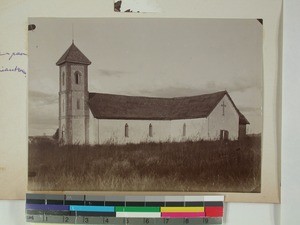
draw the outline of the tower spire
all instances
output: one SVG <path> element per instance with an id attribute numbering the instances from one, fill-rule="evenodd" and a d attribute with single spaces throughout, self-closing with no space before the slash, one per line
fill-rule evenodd
<path id="1" fill-rule="evenodd" d="M 89 131 L 89 112 L 87 103 L 89 98 L 88 85 L 88 67 L 91 63 L 85 55 L 73 44 L 71 45 L 57 62 L 56 65 L 59 66 L 59 133 L 59 139 L 62 144 L 89 144 L 89 138 L 88 133 Z M 72 115 L 76 114 L 76 118 Z M 80 127 L 83 129 L 78 129 Z"/>

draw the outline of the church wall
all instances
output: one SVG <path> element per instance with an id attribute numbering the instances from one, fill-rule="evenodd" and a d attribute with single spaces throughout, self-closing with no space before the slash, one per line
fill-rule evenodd
<path id="1" fill-rule="evenodd" d="M 60 69 L 60 85 L 61 83 L 60 87 L 60 91 L 65 91 L 66 89 L 66 77 L 67 75 L 66 66 L 61 66 Z"/>
<path id="2" fill-rule="evenodd" d="M 88 128 L 89 132 L 89 144 L 96 144 L 99 142 L 97 141 L 98 137 L 97 136 L 98 132 L 97 128 L 98 120 L 95 118 L 94 117 L 90 110 L 89 111 L 89 124 Z"/>
<path id="3" fill-rule="evenodd" d="M 60 129 L 59 136 L 60 140 L 62 137 L 62 130 L 63 124 L 65 128 L 66 126 L 65 118 L 66 112 L 65 108 L 66 100 L 66 95 L 67 94 L 63 93 L 58 94 L 60 95 L 59 100 L 59 131 Z M 66 138 L 65 133 L 64 135 L 64 139 Z M 66 140 L 62 140 L 65 141 L 66 141 Z"/>
<path id="4" fill-rule="evenodd" d="M 103 144 L 107 143 L 124 144 L 128 143 L 151 142 L 155 142 L 178 141 L 207 139 L 208 137 L 206 118 L 176 120 L 169 121 L 169 120 L 122 120 L 100 119 L 95 119 L 90 112 L 90 124 L 89 131 L 90 135 L 89 138 L 90 144 Z M 128 137 L 125 137 L 125 126 L 126 122 L 128 125 Z M 149 136 L 149 126 L 150 122 L 152 126 L 152 137 Z M 186 134 L 184 138 L 183 134 L 183 126 L 184 122 L 186 125 Z"/>
<path id="5" fill-rule="evenodd" d="M 85 144 L 85 118 L 83 117 L 73 117 L 72 120 L 72 143 L 75 144 Z"/>
<path id="6" fill-rule="evenodd" d="M 239 125 L 239 116 L 230 100 L 226 94 L 223 98 L 217 105 L 208 117 L 207 125 L 209 130 L 210 139 L 214 140 L 220 138 L 220 130 L 227 130 L 229 133 L 229 139 L 234 140 L 238 139 Z M 226 106 L 224 110 L 224 116 L 223 113 L 223 109 L 222 105 L 224 101 Z"/>
<path id="7" fill-rule="evenodd" d="M 94 119 L 90 119 L 90 131 L 94 133 L 90 135 L 90 142 L 96 144 L 114 143 L 117 144 L 135 143 L 146 142 L 163 142 L 171 140 L 170 133 L 170 121 L 152 120 L 123 120 L 99 119 L 92 118 Z M 128 137 L 125 137 L 125 124 L 128 124 Z M 149 126 L 151 122 L 152 128 L 152 137 L 149 136 Z"/>
<path id="8" fill-rule="evenodd" d="M 59 80 L 60 84 L 59 86 L 60 90 L 59 95 L 59 140 L 65 143 L 66 143 L 66 122 L 65 118 L 66 114 L 66 92 L 65 94 L 66 88 L 66 77 L 67 75 L 66 66 L 60 66 L 60 73 Z"/>
<path id="9" fill-rule="evenodd" d="M 64 142 L 68 144 L 85 144 L 89 133 L 87 129 L 88 125 L 88 112 L 86 104 L 84 100 L 88 94 L 86 90 L 87 88 L 86 81 L 84 80 L 87 75 L 86 73 L 86 67 L 87 66 L 83 65 L 74 64 L 68 65 L 61 67 L 61 74 L 65 71 L 65 82 L 63 86 L 62 79 L 62 74 L 60 79 L 61 83 L 61 94 L 60 104 L 61 112 L 61 130 L 64 123 L 65 127 L 65 138 Z M 80 72 L 78 83 L 76 83 L 75 73 L 76 71 Z"/>
<path id="10" fill-rule="evenodd" d="M 204 140 L 208 138 L 208 130 L 206 124 L 206 118 L 199 118 L 195 119 L 190 119 L 172 120 L 171 123 L 171 133 L 172 139 L 173 141 L 177 141 L 194 140 L 194 141 L 203 139 Z M 184 130 L 184 123 L 185 125 L 185 133 Z"/>
<path id="11" fill-rule="evenodd" d="M 83 91 L 85 86 L 83 85 L 82 85 L 84 81 L 85 68 L 84 67 L 86 66 L 82 65 L 75 65 L 77 64 L 73 65 L 72 63 L 71 68 L 71 90 L 74 91 Z M 75 79 L 75 75 L 74 75 L 77 70 L 80 74 L 79 79 L 79 84 L 76 84 Z"/>
<path id="12" fill-rule="evenodd" d="M 234 140 L 238 139 L 239 129 L 239 116 L 231 102 L 227 96 L 225 96 L 218 104 L 208 117 L 209 118 L 185 119 L 168 121 L 164 120 L 127 120 L 105 119 L 95 119 L 90 111 L 89 134 L 90 132 L 89 138 L 90 144 L 103 144 L 107 143 L 124 144 L 128 143 L 151 142 L 179 141 L 194 140 L 216 140 L 220 138 L 220 130 L 227 130 L 229 133 L 229 139 Z M 152 124 L 153 137 L 149 137 L 149 124 Z M 128 137 L 125 137 L 125 124 L 128 123 Z M 183 127 L 184 123 L 186 127 L 185 136 L 183 136 Z M 222 105 L 223 101 L 226 106 L 224 110 L 224 117 Z"/>
<path id="13" fill-rule="evenodd" d="M 101 143 L 109 142 L 122 144 L 127 143 L 153 142 L 161 142 L 159 141 L 165 142 L 170 140 L 170 121 L 141 120 L 99 120 L 99 139 Z M 128 137 L 125 137 L 125 124 L 129 125 L 128 126 Z M 150 123 L 152 126 L 152 137 L 149 136 L 149 127 Z"/>
<path id="14" fill-rule="evenodd" d="M 246 137 L 246 124 L 240 124 L 239 127 L 239 139 L 242 139 Z"/>
<path id="15" fill-rule="evenodd" d="M 72 92 L 72 115 L 75 116 L 81 116 L 79 115 L 83 116 L 84 114 L 84 94 L 83 96 L 82 92 Z"/>
<path id="16" fill-rule="evenodd" d="M 66 123 L 65 119 L 61 119 L 60 122 L 59 126 L 60 124 L 59 131 L 60 131 L 59 134 L 59 140 L 63 142 L 67 141 L 66 140 Z"/>

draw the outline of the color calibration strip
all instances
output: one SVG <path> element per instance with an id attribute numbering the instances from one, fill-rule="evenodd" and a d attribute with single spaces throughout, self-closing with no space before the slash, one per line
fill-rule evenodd
<path id="1" fill-rule="evenodd" d="M 178 224 L 222 224 L 224 196 L 100 196 L 78 195 L 59 195 L 37 194 L 26 194 L 26 214 L 27 222 L 40 223 L 58 223 L 81 224 L 154 224 L 158 225 L 167 224 L 173 225 Z"/>

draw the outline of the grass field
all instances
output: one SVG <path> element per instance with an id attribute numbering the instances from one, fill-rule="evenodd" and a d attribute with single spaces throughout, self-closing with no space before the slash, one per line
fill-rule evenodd
<path id="1" fill-rule="evenodd" d="M 260 192 L 261 148 L 261 138 L 257 136 L 247 137 L 243 142 L 234 141 L 223 142 L 219 141 L 203 141 L 176 143 L 147 143 L 120 145 L 85 146 L 81 145 L 64 146 L 60 147 L 52 141 L 42 141 L 29 144 L 29 167 L 28 190 L 62 190 L 107 191 L 202 191 L 243 192 Z"/>

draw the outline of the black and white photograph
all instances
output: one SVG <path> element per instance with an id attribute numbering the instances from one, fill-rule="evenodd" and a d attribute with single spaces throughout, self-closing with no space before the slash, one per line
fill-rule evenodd
<path id="1" fill-rule="evenodd" d="M 29 54 L 28 93 L 28 190 L 35 191 L 113 191 L 188 192 L 224 192 L 261 193 L 261 153 L 263 85 L 263 21 L 259 19 L 206 19 L 162 18 L 92 18 L 88 19 L 70 18 L 29 18 L 29 24 L 36 26 L 28 35 Z"/>

